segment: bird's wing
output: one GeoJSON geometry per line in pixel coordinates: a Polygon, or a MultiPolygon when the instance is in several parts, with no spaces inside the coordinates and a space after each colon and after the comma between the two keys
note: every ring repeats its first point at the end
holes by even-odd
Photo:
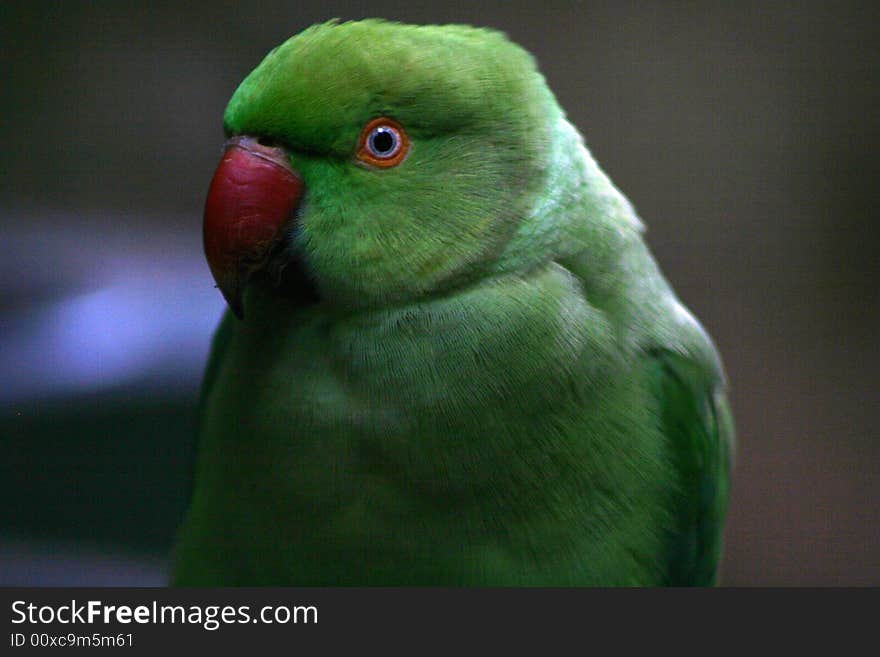
{"type": "Polygon", "coordinates": [[[722,383],[712,376],[694,360],[666,350],[654,350],[649,362],[661,413],[661,422],[679,473],[680,491],[675,512],[676,524],[671,538],[668,579],[668,585],[709,586],[716,583],[722,544],[722,533],[727,506],[729,480],[734,436],[732,419],[722,383]]]}
{"type": "Polygon", "coordinates": [[[190,475],[187,487],[187,494],[191,495],[195,476],[196,456],[201,433],[201,427],[205,411],[206,402],[214,385],[233,332],[233,319],[230,312],[226,311],[212,338],[211,346],[208,363],[202,380],[196,412],[196,429],[193,435],[193,442],[190,457],[190,475]]]}

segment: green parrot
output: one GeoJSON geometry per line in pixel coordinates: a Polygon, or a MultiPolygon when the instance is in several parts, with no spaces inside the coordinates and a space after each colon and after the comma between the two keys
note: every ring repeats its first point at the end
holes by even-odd
{"type": "Polygon", "coordinates": [[[177,539],[171,582],[176,585],[277,585],[610,586],[715,585],[727,502],[733,432],[720,359],[708,335],[670,289],[643,241],[643,228],[631,205],[599,168],[549,89],[530,54],[496,31],[459,25],[421,26],[366,20],[314,25],[272,50],[235,92],[225,111],[226,150],[208,191],[204,220],[204,249],[213,275],[230,308],[217,329],[203,384],[192,500],[177,539]]]}

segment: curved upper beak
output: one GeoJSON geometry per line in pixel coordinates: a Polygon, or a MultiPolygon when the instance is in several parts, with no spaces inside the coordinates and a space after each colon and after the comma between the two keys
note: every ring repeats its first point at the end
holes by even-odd
{"type": "Polygon", "coordinates": [[[290,164],[287,152],[283,148],[261,144],[255,136],[237,136],[227,140],[223,157],[214,174],[208,193],[204,212],[203,233],[205,254],[213,276],[231,310],[239,319],[243,318],[243,290],[252,273],[262,267],[272,247],[284,234],[284,228],[294,219],[304,191],[303,180],[290,164]]]}

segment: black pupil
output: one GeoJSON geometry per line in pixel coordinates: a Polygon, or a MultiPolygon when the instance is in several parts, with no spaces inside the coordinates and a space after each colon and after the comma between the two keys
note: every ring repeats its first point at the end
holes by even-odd
{"type": "Polygon", "coordinates": [[[370,139],[372,148],[374,152],[380,155],[386,155],[394,149],[396,140],[394,135],[390,130],[383,128],[378,129],[372,134],[370,139]]]}

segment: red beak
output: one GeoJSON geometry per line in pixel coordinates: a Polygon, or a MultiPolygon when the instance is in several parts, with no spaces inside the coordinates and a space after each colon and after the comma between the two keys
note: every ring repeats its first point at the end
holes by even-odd
{"type": "Polygon", "coordinates": [[[213,277],[232,311],[239,319],[243,318],[243,289],[252,273],[262,266],[273,245],[284,236],[284,229],[295,215],[304,191],[303,181],[291,166],[286,152],[281,148],[261,145],[255,137],[237,136],[227,141],[223,157],[213,176],[208,194],[204,213],[203,234],[205,252],[213,277]]]}

